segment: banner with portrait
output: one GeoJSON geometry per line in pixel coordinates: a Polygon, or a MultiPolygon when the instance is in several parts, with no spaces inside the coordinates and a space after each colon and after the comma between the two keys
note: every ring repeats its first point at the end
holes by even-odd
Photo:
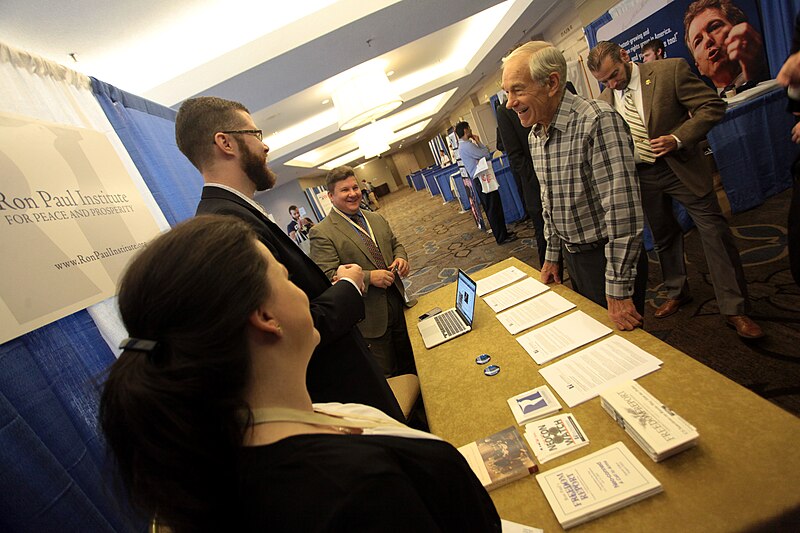
{"type": "MultiPolygon", "coordinates": [[[[764,44],[764,28],[756,0],[722,0],[715,2],[688,0],[649,0],[645,2],[625,0],[585,28],[586,37],[591,49],[600,41],[610,41],[618,44],[627,51],[632,61],[642,62],[642,47],[651,40],[658,39],[664,43],[664,58],[683,57],[699,75],[711,85],[721,89],[728,85],[725,70],[740,70],[743,78],[742,83],[749,81],[756,83],[770,78],[768,58],[764,44]],[[724,40],[730,35],[740,35],[744,50],[730,51],[724,40]],[[731,59],[738,54],[739,60],[731,59]]],[[[775,61],[782,62],[784,58],[779,58],[775,61]]]]}

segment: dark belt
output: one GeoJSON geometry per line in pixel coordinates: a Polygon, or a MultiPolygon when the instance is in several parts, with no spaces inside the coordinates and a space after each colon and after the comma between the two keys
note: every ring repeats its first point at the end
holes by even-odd
{"type": "Polygon", "coordinates": [[[576,244],[564,242],[562,243],[564,247],[570,254],[574,254],[588,252],[604,246],[608,243],[608,239],[606,238],[590,243],[584,243],[576,244]]]}

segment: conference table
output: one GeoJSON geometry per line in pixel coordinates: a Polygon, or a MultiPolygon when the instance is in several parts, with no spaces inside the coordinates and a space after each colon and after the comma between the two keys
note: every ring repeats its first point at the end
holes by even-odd
{"type": "MultiPolygon", "coordinates": [[[[621,441],[662,484],[664,492],[577,527],[579,531],[718,532],[743,531],[800,508],[800,455],[795,448],[800,439],[800,419],[641,330],[623,332],[615,332],[662,360],[662,368],[636,381],[699,430],[699,445],[656,464],[603,410],[598,397],[570,409],[561,398],[562,413],[571,412],[588,435],[589,445],[538,466],[542,473],[621,441]]],[[[517,424],[506,402],[510,397],[546,383],[533,359],[496,319],[494,311],[479,297],[476,303],[474,330],[429,350],[425,348],[416,325],[418,315],[436,306],[446,310],[455,304],[455,282],[420,297],[418,305],[406,311],[430,431],[457,447],[517,424]],[[501,370],[496,376],[486,376],[474,359],[485,352],[501,370]]],[[[489,492],[502,518],[551,532],[562,530],[533,475],[489,492]]],[[[550,287],[593,318],[613,328],[605,310],[561,284],[550,287]]],[[[476,281],[513,265],[538,280],[538,271],[513,257],[470,275],[476,281]]],[[[562,360],[568,354],[542,366],[562,360]]],[[[709,342],[713,342],[713,332],[709,332],[709,342]]],[[[535,327],[548,324],[562,315],[535,327]]]]}

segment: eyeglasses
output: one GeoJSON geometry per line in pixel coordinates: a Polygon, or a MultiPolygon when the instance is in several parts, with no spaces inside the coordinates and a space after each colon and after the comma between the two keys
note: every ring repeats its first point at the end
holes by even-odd
{"type": "Polygon", "coordinates": [[[231,134],[247,134],[255,136],[259,141],[263,141],[263,131],[259,129],[249,129],[247,130],[235,130],[221,131],[218,133],[231,134]]]}

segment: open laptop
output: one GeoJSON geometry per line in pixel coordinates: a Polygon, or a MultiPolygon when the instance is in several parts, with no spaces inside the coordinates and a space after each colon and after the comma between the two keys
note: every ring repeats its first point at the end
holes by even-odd
{"type": "Polygon", "coordinates": [[[477,284],[466,273],[459,269],[457,282],[455,307],[449,309],[441,313],[425,319],[418,323],[418,327],[423,339],[426,348],[431,348],[470,331],[472,327],[477,293],[477,284]]]}

